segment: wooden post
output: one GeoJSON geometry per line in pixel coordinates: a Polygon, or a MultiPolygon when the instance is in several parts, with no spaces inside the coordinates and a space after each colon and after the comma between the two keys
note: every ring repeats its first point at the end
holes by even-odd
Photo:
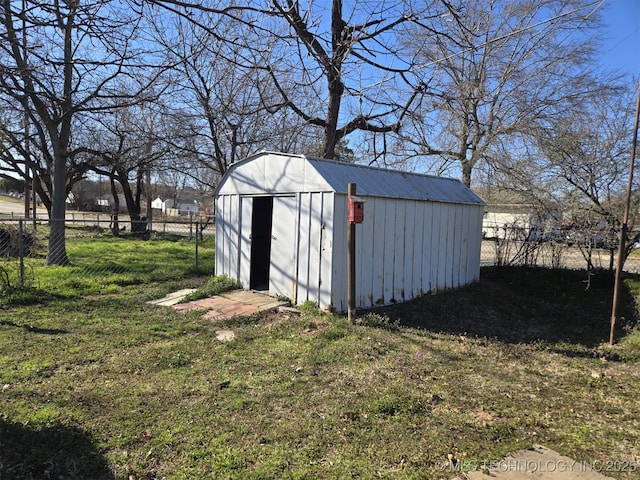
{"type": "MultiPolygon", "coordinates": [[[[356,246],[356,224],[353,222],[349,222],[348,226],[347,235],[348,248],[347,253],[348,273],[347,277],[348,289],[348,320],[351,324],[355,323],[355,317],[356,309],[355,305],[356,301],[356,246]]],[[[356,195],[356,183],[348,183],[348,204],[351,197],[356,195]]]]}

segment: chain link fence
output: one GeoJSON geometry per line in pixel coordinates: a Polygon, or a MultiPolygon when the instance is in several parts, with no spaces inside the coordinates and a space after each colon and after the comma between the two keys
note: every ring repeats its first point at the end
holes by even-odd
{"type": "MultiPolygon", "coordinates": [[[[45,219],[33,218],[16,218],[11,215],[0,216],[0,285],[24,285],[37,281],[38,266],[44,265],[52,243],[63,245],[62,251],[68,256],[69,263],[75,267],[70,273],[79,277],[104,273],[113,274],[125,269],[121,262],[130,262],[131,255],[135,256],[131,249],[142,248],[137,243],[125,241],[133,239],[158,242],[167,246],[179,246],[176,255],[180,255],[180,261],[189,263],[194,271],[213,274],[215,257],[214,222],[212,218],[199,218],[191,217],[182,221],[157,220],[140,228],[129,220],[116,220],[107,214],[92,214],[70,213],[64,221],[64,235],[60,242],[51,238],[51,222],[45,219]]],[[[537,266],[551,268],[613,271],[617,254],[617,247],[590,241],[578,241],[573,238],[552,238],[541,236],[523,239],[521,235],[506,234],[483,239],[481,253],[481,266],[504,265],[537,266]]],[[[624,270],[631,273],[640,273],[640,250],[632,252],[625,263],[624,270]]]]}
{"type": "MultiPolygon", "coordinates": [[[[481,266],[534,266],[557,269],[564,269],[598,271],[613,271],[616,264],[618,252],[618,241],[615,237],[611,238],[605,238],[594,232],[542,232],[530,231],[525,234],[521,228],[508,228],[501,226],[495,229],[499,234],[490,236],[486,235],[482,242],[481,255],[481,266]]],[[[640,249],[634,249],[625,261],[624,271],[631,273],[640,273],[640,249]]]]}
{"type": "Polygon", "coordinates": [[[173,249],[171,254],[179,261],[188,262],[191,270],[205,274],[213,274],[215,256],[214,219],[192,217],[184,221],[160,221],[148,223],[141,228],[130,221],[116,220],[105,214],[72,214],[63,220],[65,234],[53,239],[51,226],[56,222],[37,218],[16,218],[11,215],[0,215],[0,286],[18,286],[31,285],[38,282],[37,276],[42,274],[40,267],[46,263],[48,254],[59,252],[67,256],[68,262],[73,268],[68,273],[77,276],[80,282],[83,276],[110,275],[121,273],[127,270],[126,262],[131,262],[137,249],[143,248],[141,242],[153,243],[156,248],[173,249]]]}

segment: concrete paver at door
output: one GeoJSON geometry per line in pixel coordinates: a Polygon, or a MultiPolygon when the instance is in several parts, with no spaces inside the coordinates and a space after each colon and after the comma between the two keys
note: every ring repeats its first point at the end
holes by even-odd
{"type": "Polygon", "coordinates": [[[161,299],[148,302],[156,305],[165,306],[169,306],[178,311],[204,310],[208,311],[203,316],[208,319],[213,320],[219,320],[231,318],[239,316],[246,316],[263,311],[272,309],[287,305],[287,302],[281,301],[260,292],[240,290],[231,291],[217,296],[183,303],[179,303],[185,296],[194,290],[182,290],[173,293],[161,299]]]}

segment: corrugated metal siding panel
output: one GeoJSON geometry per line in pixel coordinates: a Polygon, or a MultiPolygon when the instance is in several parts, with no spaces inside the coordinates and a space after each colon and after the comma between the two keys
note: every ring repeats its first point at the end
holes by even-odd
{"type": "Polygon", "coordinates": [[[415,298],[413,277],[414,279],[414,271],[421,267],[416,264],[416,259],[415,252],[416,248],[415,225],[416,201],[406,201],[406,220],[404,228],[404,247],[403,251],[404,261],[403,286],[402,284],[401,300],[415,298]]]}
{"type": "Polygon", "coordinates": [[[393,303],[403,301],[404,297],[404,277],[406,273],[404,269],[405,242],[407,218],[407,214],[406,210],[408,201],[397,201],[395,222],[394,229],[395,230],[394,241],[393,291],[393,296],[391,300],[393,303]]]}
{"type": "Polygon", "coordinates": [[[397,214],[397,200],[387,199],[383,204],[385,224],[383,228],[380,232],[383,236],[384,242],[381,263],[383,266],[383,300],[384,304],[388,304],[394,302],[394,265],[396,248],[395,243],[396,225],[394,219],[397,214]]]}
{"type": "Polygon", "coordinates": [[[239,236],[238,209],[239,197],[235,195],[226,195],[218,198],[216,204],[216,274],[223,274],[235,279],[239,279],[238,274],[238,250],[239,236]]]}
{"type": "Polygon", "coordinates": [[[439,223],[439,229],[438,227],[439,237],[436,239],[435,250],[432,250],[432,254],[435,253],[438,258],[437,267],[436,291],[448,288],[446,282],[447,278],[447,265],[449,252],[448,249],[448,231],[447,220],[449,216],[449,205],[443,204],[438,209],[434,208],[434,215],[439,223]]]}
{"type": "Polygon", "coordinates": [[[250,288],[251,262],[251,241],[252,225],[253,197],[240,197],[240,217],[238,223],[240,225],[239,240],[239,266],[238,279],[242,284],[244,288],[250,288]]]}
{"type": "Polygon", "coordinates": [[[326,212],[325,198],[327,194],[317,193],[302,193],[299,197],[298,245],[297,254],[298,263],[297,268],[297,292],[295,301],[300,304],[308,300],[319,303],[326,302],[326,308],[330,300],[328,293],[323,285],[325,275],[323,271],[329,264],[331,248],[331,240],[327,239],[326,216],[332,212],[326,212]]]}
{"type": "Polygon", "coordinates": [[[371,210],[370,214],[372,218],[372,231],[373,239],[371,260],[372,270],[371,287],[369,303],[372,306],[383,303],[384,299],[384,272],[383,268],[384,264],[385,236],[384,237],[385,225],[385,200],[380,198],[374,198],[373,201],[368,201],[365,205],[365,215],[368,215],[366,211],[371,210]],[[370,210],[370,206],[375,207],[370,210]]]}
{"type": "MultiPolygon", "coordinates": [[[[481,206],[467,205],[439,204],[391,199],[372,198],[366,202],[364,223],[356,226],[356,308],[365,308],[407,300],[422,295],[464,285],[477,280],[479,275],[480,231],[483,210],[481,206]]],[[[338,212],[334,229],[334,238],[331,303],[338,311],[347,311],[347,249],[346,196],[337,194],[335,203],[338,212]]],[[[326,308],[326,303],[318,302],[321,306],[326,308]]]]}
{"type": "Polygon", "coordinates": [[[460,230],[461,224],[460,212],[463,206],[455,206],[450,213],[451,217],[448,224],[449,230],[449,246],[451,250],[451,254],[448,260],[448,266],[449,270],[448,273],[450,277],[448,284],[451,288],[458,288],[458,281],[457,268],[459,268],[459,254],[461,234],[460,230]]]}
{"type": "Polygon", "coordinates": [[[309,252],[311,249],[311,236],[306,234],[310,228],[311,217],[310,212],[311,194],[307,193],[299,193],[298,232],[297,259],[298,257],[296,277],[297,278],[296,287],[296,292],[294,301],[299,304],[309,299],[310,282],[309,277],[309,263],[311,259],[309,252]]]}
{"type": "Polygon", "coordinates": [[[347,199],[346,195],[333,195],[333,202],[334,209],[333,222],[333,243],[331,265],[331,300],[329,305],[337,311],[342,312],[347,311],[347,281],[346,277],[347,267],[347,199]]]}
{"type": "Polygon", "coordinates": [[[229,217],[228,234],[227,240],[228,244],[229,270],[228,276],[241,281],[238,269],[239,263],[239,241],[240,237],[239,224],[239,196],[230,196],[228,204],[229,217]]]}
{"type": "MultiPolygon", "coordinates": [[[[467,205],[436,204],[421,202],[373,198],[365,204],[365,218],[363,224],[356,225],[356,308],[367,308],[383,304],[389,304],[464,285],[477,280],[479,271],[479,249],[480,241],[474,239],[474,235],[479,238],[478,227],[481,223],[482,207],[467,205]]],[[[338,311],[345,311],[347,307],[347,274],[346,243],[348,226],[343,217],[336,227],[334,255],[333,276],[333,304],[338,311]]],[[[342,208],[346,209],[346,202],[337,202],[342,208]]]]}
{"type": "Polygon", "coordinates": [[[434,204],[429,203],[419,202],[420,208],[419,208],[422,221],[422,244],[423,255],[422,259],[421,282],[420,287],[423,294],[431,293],[431,280],[432,276],[431,267],[432,258],[431,249],[432,223],[433,209],[434,204]]]}
{"type": "Polygon", "coordinates": [[[468,283],[474,282],[479,280],[480,270],[480,264],[482,240],[482,231],[483,207],[475,207],[470,222],[470,229],[473,229],[470,234],[470,243],[468,249],[470,257],[468,278],[467,276],[468,283]]]}
{"type": "Polygon", "coordinates": [[[424,239],[423,237],[424,233],[423,202],[415,202],[414,237],[415,241],[413,250],[413,254],[415,266],[413,271],[412,284],[412,293],[415,298],[424,294],[422,287],[423,266],[426,254],[424,250],[424,239]]]}
{"type": "Polygon", "coordinates": [[[318,304],[324,306],[321,308],[328,308],[331,304],[332,278],[331,274],[334,242],[334,227],[336,219],[334,216],[334,193],[320,193],[321,203],[322,221],[321,234],[320,262],[319,277],[318,304]]]}
{"type": "Polygon", "coordinates": [[[222,203],[224,197],[219,197],[215,203],[215,236],[216,242],[214,274],[222,274],[224,261],[224,249],[221,243],[224,233],[224,227],[226,223],[223,216],[224,210],[222,203]]]}
{"type": "Polygon", "coordinates": [[[320,279],[322,220],[322,195],[319,193],[314,193],[309,196],[311,200],[309,212],[310,218],[310,223],[306,232],[301,230],[299,234],[303,235],[307,234],[310,240],[309,249],[308,280],[309,290],[308,295],[308,299],[318,301],[320,285],[320,279]]]}
{"type": "Polygon", "coordinates": [[[377,275],[378,262],[375,253],[376,247],[380,242],[376,234],[376,229],[375,201],[367,202],[364,212],[364,219],[362,224],[356,228],[357,257],[363,259],[357,263],[356,273],[357,283],[356,288],[357,300],[357,304],[365,306],[370,306],[374,305],[374,300],[373,296],[374,288],[374,280],[377,275]]]}
{"type": "Polygon", "coordinates": [[[469,223],[471,210],[472,206],[466,205],[461,209],[462,218],[460,227],[461,231],[460,256],[459,267],[456,273],[458,277],[457,282],[458,285],[465,285],[467,282],[467,277],[468,261],[469,257],[468,252],[469,230],[469,223]]]}

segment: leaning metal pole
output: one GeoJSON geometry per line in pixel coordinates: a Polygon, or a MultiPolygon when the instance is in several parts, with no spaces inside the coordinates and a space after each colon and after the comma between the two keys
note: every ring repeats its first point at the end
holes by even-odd
{"type": "Polygon", "coordinates": [[[617,264],[615,274],[610,333],[609,345],[614,345],[615,341],[615,331],[617,316],[617,311],[619,300],[619,294],[621,277],[621,273],[625,258],[627,229],[629,217],[630,203],[632,188],[634,165],[636,150],[639,116],[640,118],[640,82],[639,80],[633,135],[629,167],[628,182],[625,203],[625,207],[618,252],[617,264]]]}

